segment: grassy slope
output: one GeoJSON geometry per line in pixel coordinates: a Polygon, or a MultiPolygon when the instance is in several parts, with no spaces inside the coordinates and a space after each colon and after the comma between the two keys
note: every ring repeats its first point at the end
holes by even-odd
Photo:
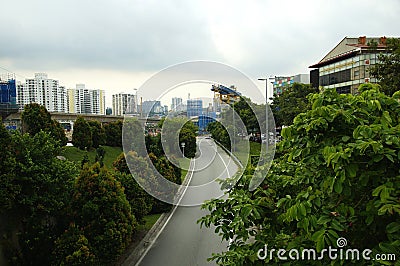
{"type": "Polygon", "coordinates": [[[144,217],[145,224],[141,225],[138,226],[138,230],[145,230],[147,231],[151,229],[151,228],[155,223],[161,215],[162,214],[152,214],[144,217]]]}
{"type": "MultiPolygon", "coordinates": [[[[244,163],[249,155],[258,155],[260,154],[261,144],[256,142],[249,142],[250,146],[250,150],[248,155],[246,152],[244,151],[246,151],[245,146],[247,141],[241,141],[237,146],[237,148],[238,150],[234,152],[234,153],[241,162],[244,163]]],[[[250,163],[250,159],[248,159],[249,161],[250,163]]]]}
{"type": "Polygon", "coordinates": [[[178,160],[181,170],[181,177],[182,183],[185,178],[187,174],[190,164],[190,160],[189,160],[186,158],[179,158],[178,160]]]}
{"type": "MultiPolygon", "coordinates": [[[[77,163],[78,165],[81,162],[86,152],[75,147],[73,147],[67,146],[69,147],[64,147],[64,149],[61,155],[65,157],[69,160],[77,163]]],[[[122,152],[122,148],[118,147],[103,146],[106,152],[105,155],[104,162],[105,166],[109,169],[113,169],[112,164],[116,159],[122,152]]],[[[94,162],[95,161],[96,151],[95,149],[88,151],[88,155],[90,162],[94,162]]]]}

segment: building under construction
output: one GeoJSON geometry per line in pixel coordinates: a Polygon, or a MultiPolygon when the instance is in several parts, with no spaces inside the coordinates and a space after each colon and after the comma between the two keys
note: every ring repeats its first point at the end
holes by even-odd
{"type": "Polygon", "coordinates": [[[4,74],[0,75],[0,112],[3,119],[12,113],[17,112],[19,108],[17,104],[16,80],[14,74],[4,74]]]}
{"type": "Polygon", "coordinates": [[[220,104],[224,103],[230,105],[240,100],[241,93],[238,92],[235,87],[232,86],[229,88],[222,85],[212,85],[211,91],[215,92],[214,93],[214,103],[217,102],[220,104]]]}

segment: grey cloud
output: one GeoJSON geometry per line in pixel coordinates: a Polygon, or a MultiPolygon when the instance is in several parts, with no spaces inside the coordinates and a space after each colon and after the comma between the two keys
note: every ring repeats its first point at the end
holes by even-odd
{"type": "MultiPolygon", "coordinates": [[[[0,32],[2,32],[2,44],[0,48],[0,61],[12,62],[7,67],[34,69],[94,68],[120,70],[158,70],[170,65],[190,60],[210,60],[231,64],[252,76],[271,74],[292,74],[308,71],[307,67],[319,60],[345,36],[376,35],[399,36],[397,17],[400,10],[400,2],[396,0],[368,0],[304,1],[304,10],[295,10],[290,16],[285,13],[291,8],[290,1],[251,2],[256,6],[258,2],[265,11],[265,17],[257,23],[260,28],[242,30],[234,27],[250,18],[241,15],[241,9],[246,2],[227,1],[217,13],[225,22],[232,23],[232,34],[236,34],[240,43],[238,53],[245,54],[239,62],[219,53],[212,37],[209,19],[207,15],[212,5],[203,5],[203,1],[163,0],[156,1],[126,0],[73,0],[67,1],[33,0],[14,0],[2,5],[2,9],[6,10],[0,17],[0,32]],[[306,13],[314,5],[319,5],[318,9],[306,13]]],[[[229,41],[223,44],[229,47],[229,41]]]]}
{"type": "Polygon", "coordinates": [[[218,57],[215,53],[203,18],[197,14],[198,10],[187,2],[180,2],[181,7],[172,4],[138,1],[78,1],[62,2],[41,0],[37,5],[33,6],[27,2],[16,1],[12,10],[16,11],[13,16],[0,18],[0,29],[5,33],[2,37],[10,41],[4,43],[0,52],[0,57],[7,57],[17,61],[19,65],[23,65],[33,68],[39,64],[62,68],[67,67],[90,67],[120,69],[138,69],[142,70],[158,68],[186,60],[218,57]],[[23,6],[27,4],[31,8],[18,11],[17,5],[23,6]]]}

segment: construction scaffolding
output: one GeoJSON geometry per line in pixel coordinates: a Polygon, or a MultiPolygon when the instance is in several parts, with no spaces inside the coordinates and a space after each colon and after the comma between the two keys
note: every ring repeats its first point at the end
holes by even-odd
{"type": "Polygon", "coordinates": [[[0,77],[0,113],[3,119],[12,113],[18,112],[19,107],[17,104],[17,98],[16,85],[15,74],[8,73],[10,74],[1,74],[0,77]]]}
{"type": "Polygon", "coordinates": [[[222,85],[212,85],[211,91],[215,92],[214,93],[214,99],[218,100],[220,104],[224,103],[230,105],[240,100],[241,93],[237,92],[236,88],[233,85],[229,88],[222,85]]]}

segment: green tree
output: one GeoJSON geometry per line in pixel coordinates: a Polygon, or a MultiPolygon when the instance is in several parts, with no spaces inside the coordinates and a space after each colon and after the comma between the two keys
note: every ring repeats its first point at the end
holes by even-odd
{"type": "Polygon", "coordinates": [[[83,230],[79,229],[76,225],[72,223],[69,227],[55,242],[55,250],[53,251],[54,259],[54,263],[57,265],[72,265],[76,266],[85,265],[96,265],[96,259],[95,255],[91,252],[91,248],[88,239],[83,235],[83,230]]]}
{"type": "Polygon", "coordinates": [[[23,132],[29,133],[30,135],[34,135],[42,130],[49,129],[51,126],[51,116],[45,107],[36,103],[31,103],[24,106],[24,110],[21,115],[22,124],[23,132]]]}
{"type": "MultiPolygon", "coordinates": [[[[194,158],[197,150],[196,141],[196,132],[198,129],[193,123],[192,121],[187,121],[183,126],[179,133],[179,143],[185,143],[184,152],[185,157],[190,158],[194,158]]],[[[180,144],[181,151],[183,152],[183,148],[180,144]]]]}
{"type": "MultiPolygon", "coordinates": [[[[256,132],[260,132],[260,126],[258,121],[265,121],[265,105],[259,105],[254,103],[248,98],[242,96],[238,102],[234,103],[232,110],[229,110],[223,113],[222,116],[225,121],[229,121],[233,126],[232,117],[232,111],[234,111],[239,115],[240,119],[244,124],[247,130],[247,133],[256,132]],[[258,120],[255,111],[259,117],[258,120]]],[[[235,127],[239,127],[238,121],[235,121],[235,127]]],[[[243,131],[239,133],[244,133],[243,131]]]]}
{"type": "Polygon", "coordinates": [[[98,147],[96,150],[95,162],[99,162],[100,166],[103,167],[104,165],[104,157],[106,152],[104,148],[102,147],[98,147]]]}
{"type": "MultiPolygon", "coordinates": [[[[336,241],[341,236],[352,242],[350,247],[362,250],[367,248],[373,250],[373,254],[381,253],[400,255],[400,205],[399,201],[400,193],[399,171],[400,165],[400,145],[399,132],[400,110],[399,93],[391,97],[385,96],[376,85],[366,84],[359,87],[360,95],[340,95],[333,89],[327,89],[311,98],[312,109],[298,115],[294,120],[292,125],[282,131],[283,140],[279,145],[280,156],[273,162],[270,170],[264,169],[265,179],[259,188],[253,191],[247,191],[251,176],[243,176],[235,187],[230,191],[227,200],[219,199],[208,201],[202,206],[211,212],[198,221],[205,226],[214,225],[223,239],[233,239],[227,252],[213,255],[213,259],[223,265],[259,265],[267,263],[277,265],[282,263],[276,256],[270,261],[269,255],[264,261],[258,260],[256,252],[268,244],[268,249],[284,249],[288,251],[292,248],[312,248],[320,252],[328,246],[337,247],[336,241]]],[[[321,261],[307,261],[311,264],[324,265],[331,263],[328,257],[321,261]]],[[[302,265],[304,261],[292,261],[292,265],[302,265]]],[[[368,261],[356,261],[367,265],[368,261]]]]}
{"type": "Polygon", "coordinates": [[[145,130],[137,118],[125,118],[123,124],[123,144],[124,150],[130,151],[134,151],[140,156],[145,156],[147,153],[145,148],[149,145],[153,145],[152,141],[149,141],[146,135],[146,142],[144,139],[145,130]]]}
{"type": "MultiPolygon", "coordinates": [[[[139,223],[144,223],[143,217],[148,214],[152,208],[154,201],[153,197],[148,194],[137,182],[131,172],[127,164],[124,153],[121,153],[118,158],[114,161],[113,165],[119,174],[116,175],[117,180],[119,181],[124,188],[125,195],[131,206],[132,212],[139,223]]],[[[153,173],[150,169],[146,160],[139,156],[134,152],[130,152],[126,155],[129,161],[138,171],[135,171],[138,176],[136,178],[146,179],[150,180],[154,178],[153,173]]]]}
{"type": "Polygon", "coordinates": [[[212,138],[216,140],[223,145],[226,149],[230,150],[231,148],[231,144],[230,137],[227,130],[226,129],[220,122],[215,121],[207,125],[207,129],[206,130],[211,134],[212,138]]]}
{"type": "Polygon", "coordinates": [[[63,128],[56,120],[52,120],[50,114],[45,107],[36,103],[32,103],[24,106],[24,110],[21,115],[22,124],[23,132],[28,133],[33,136],[41,131],[49,132],[54,138],[58,141],[60,146],[65,146],[68,140],[66,136],[65,137],[65,132],[63,128]]]}
{"type": "MultiPolygon", "coordinates": [[[[175,165],[166,158],[168,157],[163,156],[159,157],[155,156],[152,152],[151,154],[150,152],[149,157],[157,171],[165,178],[174,183],[179,185],[182,183],[180,169],[179,167],[175,165]]],[[[172,157],[171,159],[173,160],[176,158],[172,157]]]]}
{"type": "Polygon", "coordinates": [[[274,95],[270,107],[274,115],[275,123],[277,127],[288,126],[293,124],[293,120],[297,115],[310,109],[311,109],[311,106],[307,96],[311,93],[317,93],[316,89],[311,87],[311,85],[307,84],[294,83],[294,84],[285,88],[282,93],[278,95],[274,95]]]}
{"type": "Polygon", "coordinates": [[[93,144],[92,139],[92,133],[91,128],[89,124],[83,117],[79,116],[76,120],[74,124],[73,132],[72,137],[72,142],[74,146],[82,150],[91,148],[93,144]]]}
{"type": "Polygon", "coordinates": [[[58,144],[48,133],[41,131],[33,136],[26,134],[22,135],[18,132],[13,133],[11,140],[15,162],[15,167],[11,182],[12,186],[18,188],[18,192],[15,196],[11,208],[5,212],[5,218],[1,223],[10,225],[9,230],[5,235],[10,239],[17,238],[20,245],[11,247],[10,251],[20,256],[11,260],[27,265],[50,265],[52,256],[48,256],[54,248],[54,241],[61,233],[69,221],[64,218],[72,193],[72,187],[77,171],[73,163],[56,158],[60,151],[58,144]]]}
{"type": "Polygon", "coordinates": [[[388,38],[387,41],[387,51],[379,55],[377,63],[370,69],[370,73],[373,77],[377,78],[381,87],[382,92],[389,96],[393,95],[395,92],[400,90],[400,38],[388,38]]]}
{"type": "Polygon", "coordinates": [[[104,128],[106,136],[106,145],[116,147],[122,147],[122,132],[123,122],[119,120],[117,121],[111,122],[104,125],[104,128]]]}
{"type": "Polygon", "coordinates": [[[107,144],[106,143],[106,138],[105,131],[100,122],[98,121],[93,120],[89,120],[88,123],[90,127],[92,138],[92,146],[97,149],[99,146],[107,144]]]}
{"type": "Polygon", "coordinates": [[[145,142],[147,153],[153,153],[155,156],[160,157],[164,155],[164,152],[161,141],[161,134],[159,134],[155,136],[150,135],[146,135],[145,138],[145,142]]]}
{"type": "Polygon", "coordinates": [[[2,123],[1,122],[0,129],[0,185],[0,214],[3,210],[10,209],[14,202],[15,198],[18,193],[19,187],[12,182],[15,180],[15,169],[16,165],[15,156],[13,150],[12,140],[11,136],[2,123]]]}
{"type": "Polygon", "coordinates": [[[99,264],[106,264],[110,263],[124,251],[129,243],[136,223],[129,204],[124,193],[123,187],[121,185],[110,172],[96,163],[92,166],[85,165],[75,184],[75,191],[72,200],[72,208],[74,221],[77,227],[82,229],[82,234],[86,237],[88,242],[91,246],[91,251],[97,259],[99,264]]]}
{"type": "Polygon", "coordinates": [[[65,131],[63,127],[58,121],[54,120],[52,120],[51,123],[52,127],[51,125],[50,131],[51,135],[57,140],[59,141],[60,146],[66,146],[68,142],[68,138],[66,136],[65,131]]]}
{"type": "Polygon", "coordinates": [[[90,163],[90,158],[89,160],[88,152],[86,151],[81,161],[81,169],[83,169],[84,165],[90,163]]]}
{"type": "Polygon", "coordinates": [[[196,137],[198,128],[190,121],[188,121],[184,118],[170,118],[168,119],[162,119],[158,126],[162,129],[161,134],[163,134],[166,141],[165,146],[168,150],[169,154],[177,155],[180,148],[181,152],[182,152],[181,142],[185,142],[185,156],[191,158],[195,157],[196,149],[196,137]]]}

